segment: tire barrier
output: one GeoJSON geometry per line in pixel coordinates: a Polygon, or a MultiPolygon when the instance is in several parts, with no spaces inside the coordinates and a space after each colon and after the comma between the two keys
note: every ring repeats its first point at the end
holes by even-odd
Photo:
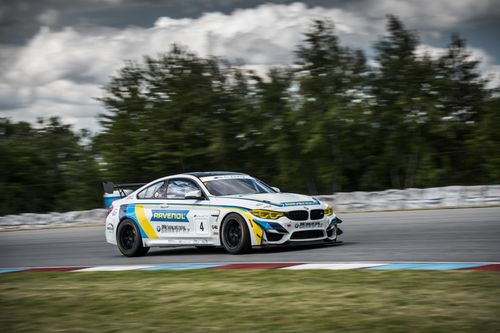
{"type": "Polygon", "coordinates": [[[458,186],[438,187],[421,189],[413,188],[398,190],[393,189],[373,192],[341,192],[331,195],[327,195],[317,196],[319,199],[332,205],[336,211],[350,212],[369,211],[403,210],[418,209],[479,207],[496,206],[500,205],[500,185],[491,185],[489,186],[458,186]]]}
{"type": "Polygon", "coordinates": [[[77,211],[73,211],[61,213],[56,212],[44,214],[27,213],[15,215],[0,216],[0,230],[6,230],[33,229],[74,226],[91,225],[104,225],[104,221],[106,216],[106,209],[91,209],[93,210],[77,211]]]}

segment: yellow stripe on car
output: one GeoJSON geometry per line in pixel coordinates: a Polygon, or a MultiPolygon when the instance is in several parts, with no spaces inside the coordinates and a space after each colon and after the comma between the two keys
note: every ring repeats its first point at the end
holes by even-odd
{"type": "Polygon", "coordinates": [[[135,213],[139,223],[142,229],[149,239],[150,238],[154,239],[158,238],[158,236],[154,229],[151,225],[147,218],[145,213],[144,206],[142,205],[136,205],[135,208],[135,213]]]}
{"type": "Polygon", "coordinates": [[[257,244],[257,245],[261,245],[263,236],[263,232],[260,226],[256,223],[254,221],[248,213],[245,213],[245,215],[251,223],[253,232],[254,233],[257,244]]]}

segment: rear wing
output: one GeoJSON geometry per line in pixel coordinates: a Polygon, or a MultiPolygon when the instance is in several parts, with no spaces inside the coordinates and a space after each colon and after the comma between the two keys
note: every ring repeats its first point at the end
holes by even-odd
{"type": "Polygon", "coordinates": [[[104,205],[106,209],[111,205],[113,201],[120,199],[128,195],[137,189],[141,187],[147,183],[139,183],[119,184],[115,184],[111,182],[103,182],[104,198],[104,205]]]}
{"type": "Polygon", "coordinates": [[[114,194],[117,190],[121,197],[124,197],[131,192],[141,187],[147,183],[142,183],[120,184],[115,184],[111,182],[103,182],[103,188],[105,193],[110,194],[114,194]],[[125,191],[128,190],[130,191],[125,191]]]}

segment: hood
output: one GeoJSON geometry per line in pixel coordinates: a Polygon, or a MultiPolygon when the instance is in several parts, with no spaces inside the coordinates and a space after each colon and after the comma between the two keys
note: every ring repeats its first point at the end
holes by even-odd
{"type": "Polygon", "coordinates": [[[301,206],[317,206],[321,205],[320,201],[312,197],[304,195],[291,193],[263,193],[259,194],[235,195],[216,197],[218,202],[223,201],[227,203],[250,208],[258,208],[275,209],[279,207],[283,208],[301,206]]]}

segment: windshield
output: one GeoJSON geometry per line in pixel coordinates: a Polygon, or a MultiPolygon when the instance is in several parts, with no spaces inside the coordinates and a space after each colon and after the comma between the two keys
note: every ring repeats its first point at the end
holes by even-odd
{"type": "Polygon", "coordinates": [[[237,178],[233,179],[217,179],[203,182],[210,194],[216,196],[234,195],[243,194],[273,193],[275,192],[273,189],[262,182],[256,179],[252,178],[237,178]]]}

